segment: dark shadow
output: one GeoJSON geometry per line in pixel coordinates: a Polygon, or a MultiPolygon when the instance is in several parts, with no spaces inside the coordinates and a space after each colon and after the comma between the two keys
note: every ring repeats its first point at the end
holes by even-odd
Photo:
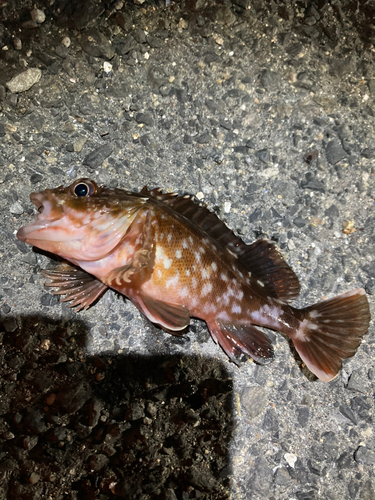
{"type": "Polygon", "coordinates": [[[232,380],[223,365],[216,360],[191,356],[87,356],[83,353],[88,329],[83,322],[75,320],[63,322],[36,316],[0,318],[1,359],[0,426],[0,498],[14,499],[108,499],[115,498],[138,499],[229,499],[229,462],[228,449],[232,428],[232,380]]]}

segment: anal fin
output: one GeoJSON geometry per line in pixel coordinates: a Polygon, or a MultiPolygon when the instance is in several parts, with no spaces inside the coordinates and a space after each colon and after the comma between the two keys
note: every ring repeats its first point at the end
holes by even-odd
{"type": "Polygon", "coordinates": [[[72,301],[67,307],[76,307],[76,311],[86,309],[102,295],[108,287],[96,278],[90,274],[81,269],[73,267],[64,263],[58,265],[54,270],[41,270],[43,276],[52,281],[49,283],[45,283],[46,286],[59,288],[51,293],[53,294],[66,296],[60,302],[67,302],[72,301]]]}
{"type": "Polygon", "coordinates": [[[225,322],[221,320],[216,320],[207,324],[213,339],[217,342],[232,361],[237,364],[241,355],[246,354],[252,358],[258,363],[263,364],[273,357],[273,350],[272,345],[268,337],[258,328],[252,325],[233,324],[225,322]]]}

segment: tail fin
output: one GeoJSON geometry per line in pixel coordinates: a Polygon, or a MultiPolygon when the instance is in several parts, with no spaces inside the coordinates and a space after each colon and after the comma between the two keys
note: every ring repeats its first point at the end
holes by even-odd
{"type": "Polygon", "coordinates": [[[301,358],[310,370],[320,379],[327,382],[335,378],[341,368],[342,360],[354,355],[361,342],[362,338],[367,331],[371,317],[367,298],[363,289],[356,289],[334,298],[303,309],[305,316],[292,340],[301,358]]]}

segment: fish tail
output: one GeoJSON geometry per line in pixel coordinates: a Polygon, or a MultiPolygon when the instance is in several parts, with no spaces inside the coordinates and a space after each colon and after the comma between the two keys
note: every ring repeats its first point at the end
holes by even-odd
{"type": "Polygon", "coordinates": [[[354,355],[361,342],[362,338],[367,331],[371,317],[367,298],[363,289],[356,289],[331,299],[327,300],[301,310],[304,319],[300,323],[299,327],[294,334],[290,336],[301,358],[312,373],[322,380],[328,382],[336,377],[341,368],[343,360],[354,355]]]}

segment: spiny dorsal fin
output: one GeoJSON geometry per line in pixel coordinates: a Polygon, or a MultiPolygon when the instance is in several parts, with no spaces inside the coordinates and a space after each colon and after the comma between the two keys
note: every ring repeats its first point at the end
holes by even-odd
{"type": "Polygon", "coordinates": [[[160,188],[149,190],[145,186],[140,193],[146,195],[162,203],[194,223],[219,244],[235,255],[246,269],[252,273],[253,277],[263,282],[268,293],[287,302],[293,301],[299,294],[300,286],[297,276],[285,261],[280,253],[271,241],[261,239],[248,246],[226,226],[217,216],[214,212],[210,212],[205,206],[198,205],[190,195],[179,196],[175,193],[162,193],[160,188]]]}
{"type": "Polygon", "coordinates": [[[229,250],[236,255],[247,248],[247,245],[237,236],[219,219],[215,213],[210,211],[204,206],[198,204],[194,201],[194,197],[190,195],[185,195],[179,196],[175,193],[162,193],[160,187],[149,191],[146,185],[141,191],[141,194],[148,196],[162,203],[178,213],[182,215],[199,227],[218,243],[229,250]]]}

